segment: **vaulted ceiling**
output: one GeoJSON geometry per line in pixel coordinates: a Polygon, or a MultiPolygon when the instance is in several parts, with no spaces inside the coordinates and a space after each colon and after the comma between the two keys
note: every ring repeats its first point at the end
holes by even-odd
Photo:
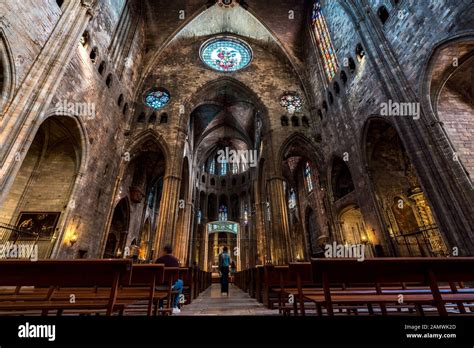
{"type": "Polygon", "coordinates": [[[272,1],[252,0],[240,0],[241,5],[231,9],[223,9],[214,5],[217,1],[209,0],[144,0],[142,11],[146,25],[146,51],[152,54],[184,29],[185,35],[201,36],[223,32],[228,32],[257,39],[264,39],[265,31],[275,38],[291,56],[301,60],[304,37],[303,33],[312,2],[303,0],[280,0],[277,7],[272,1]],[[197,21],[197,25],[189,27],[193,21],[197,21]]]}

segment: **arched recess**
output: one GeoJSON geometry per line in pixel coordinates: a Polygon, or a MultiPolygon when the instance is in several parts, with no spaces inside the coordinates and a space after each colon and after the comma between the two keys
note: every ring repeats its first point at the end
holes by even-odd
{"type": "Polygon", "coordinates": [[[432,123],[439,122],[442,130],[451,145],[450,153],[446,154],[448,160],[451,165],[458,165],[472,185],[474,173],[474,143],[472,136],[474,129],[474,86],[472,82],[474,74],[474,33],[457,35],[444,40],[435,46],[429,58],[423,78],[422,91],[421,95],[425,97],[423,106],[428,112],[432,123]]]}
{"type": "Polygon", "coordinates": [[[323,234],[328,235],[324,205],[323,191],[321,189],[320,160],[320,155],[307,138],[299,133],[295,133],[283,142],[278,155],[279,162],[278,168],[286,182],[285,186],[288,218],[292,239],[293,255],[300,260],[307,259],[315,252],[317,247],[316,242],[317,237],[323,234]],[[312,223],[308,225],[308,219],[307,215],[310,210],[314,214],[312,223]]]}
{"type": "MultiPolygon", "coordinates": [[[[19,170],[14,178],[0,210],[0,221],[18,227],[27,232],[39,234],[38,246],[40,258],[50,258],[54,247],[54,241],[61,240],[67,218],[68,212],[76,206],[71,200],[75,190],[78,176],[83,167],[83,134],[78,122],[74,117],[64,116],[52,116],[46,118],[39,127],[24,157],[19,156],[17,160],[22,161],[19,170]]],[[[25,243],[33,243],[30,238],[25,237],[25,243]]]]}
{"type": "Polygon", "coordinates": [[[365,225],[362,213],[360,209],[357,205],[349,205],[341,210],[338,216],[338,220],[341,227],[342,235],[342,242],[349,245],[358,245],[362,244],[366,246],[365,253],[366,257],[373,257],[373,251],[371,241],[373,238],[371,231],[368,231],[365,225]]]}
{"type": "Polygon", "coordinates": [[[130,204],[128,198],[122,198],[117,204],[114,210],[110,227],[109,232],[107,236],[103,258],[121,258],[123,255],[124,249],[128,234],[129,230],[130,218],[130,204]]]}
{"type": "MultiPolygon", "coordinates": [[[[147,218],[150,217],[151,230],[155,231],[157,222],[156,218],[159,214],[162,204],[162,195],[164,184],[164,179],[169,168],[168,162],[169,152],[165,142],[152,130],[148,130],[141,133],[134,138],[129,148],[124,153],[123,167],[121,170],[121,180],[116,184],[113,202],[116,202],[127,196],[129,197],[130,213],[130,224],[127,236],[124,243],[129,239],[138,238],[141,232],[147,218]]],[[[106,242],[113,220],[113,212],[111,211],[109,216],[108,225],[102,238],[102,252],[103,254],[106,242]]],[[[157,237],[154,232],[150,238],[150,252],[153,250],[157,237]]]]}
{"type": "Polygon", "coordinates": [[[9,102],[12,97],[15,86],[15,67],[12,58],[12,54],[5,34],[2,28],[0,28],[0,118],[2,117],[6,110],[9,102]]]}
{"type": "Polygon", "coordinates": [[[350,170],[347,164],[343,159],[339,157],[334,157],[331,170],[331,184],[332,194],[334,201],[341,199],[355,190],[355,188],[350,170]]]}
{"type": "Polygon", "coordinates": [[[404,146],[395,128],[386,120],[379,118],[371,118],[367,121],[366,128],[364,150],[367,160],[368,169],[372,179],[378,204],[381,210],[380,214],[387,229],[387,239],[393,247],[395,253],[400,256],[406,256],[406,235],[417,236],[424,246],[420,249],[428,250],[428,254],[434,256],[446,256],[448,252],[447,245],[436,223],[429,203],[423,191],[417,174],[416,169],[406,153],[404,146]],[[395,200],[403,212],[393,212],[395,200]],[[416,226],[410,222],[412,214],[416,217],[416,226]]]}

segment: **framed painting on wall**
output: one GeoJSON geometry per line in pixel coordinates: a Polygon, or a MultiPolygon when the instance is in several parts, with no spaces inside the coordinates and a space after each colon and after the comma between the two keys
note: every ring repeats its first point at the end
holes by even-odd
{"type": "Polygon", "coordinates": [[[26,233],[19,237],[22,239],[35,239],[39,236],[39,239],[51,239],[53,236],[60,216],[60,212],[21,212],[19,216],[18,221],[16,225],[18,229],[26,233]]]}

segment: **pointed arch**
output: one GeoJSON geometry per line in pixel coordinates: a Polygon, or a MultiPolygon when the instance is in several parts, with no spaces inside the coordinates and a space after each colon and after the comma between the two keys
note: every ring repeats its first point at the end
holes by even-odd
{"type": "MultiPolygon", "coordinates": [[[[306,156],[309,156],[312,161],[319,163],[323,163],[323,158],[321,154],[317,149],[312,143],[310,139],[301,133],[295,132],[285,139],[281,145],[277,157],[277,163],[279,164],[285,161],[288,151],[292,151],[290,147],[297,146],[303,150],[301,154],[304,152],[306,156]]],[[[320,166],[317,166],[318,170],[318,175],[323,179],[324,177],[320,171],[320,166]]],[[[280,166],[276,166],[281,170],[280,166]]]]}
{"type": "Polygon", "coordinates": [[[0,28],[0,119],[6,111],[8,105],[13,95],[16,84],[15,77],[16,75],[14,62],[12,58],[13,56],[10,46],[3,28],[0,28]]]}
{"type": "MultiPolygon", "coordinates": [[[[157,146],[159,150],[161,150],[164,155],[165,159],[165,163],[168,164],[170,159],[170,151],[167,145],[167,143],[162,136],[152,129],[147,129],[142,132],[138,133],[132,140],[129,148],[129,152],[131,156],[132,156],[140,152],[140,147],[149,141],[157,146]]],[[[169,165],[167,165],[166,172],[170,171],[169,165]]]]}

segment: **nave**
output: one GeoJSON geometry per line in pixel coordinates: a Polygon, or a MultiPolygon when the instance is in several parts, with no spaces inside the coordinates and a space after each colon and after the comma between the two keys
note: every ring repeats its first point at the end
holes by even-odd
{"type": "Polygon", "coordinates": [[[278,309],[269,309],[233,284],[230,284],[229,289],[229,296],[222,295],[220,291],[220,284],[214,283],[189,305],[184,306],[179,315],[189,316],[193,315],[216,316],[227,316],[272,315],[278,315],[278,309]]]}

